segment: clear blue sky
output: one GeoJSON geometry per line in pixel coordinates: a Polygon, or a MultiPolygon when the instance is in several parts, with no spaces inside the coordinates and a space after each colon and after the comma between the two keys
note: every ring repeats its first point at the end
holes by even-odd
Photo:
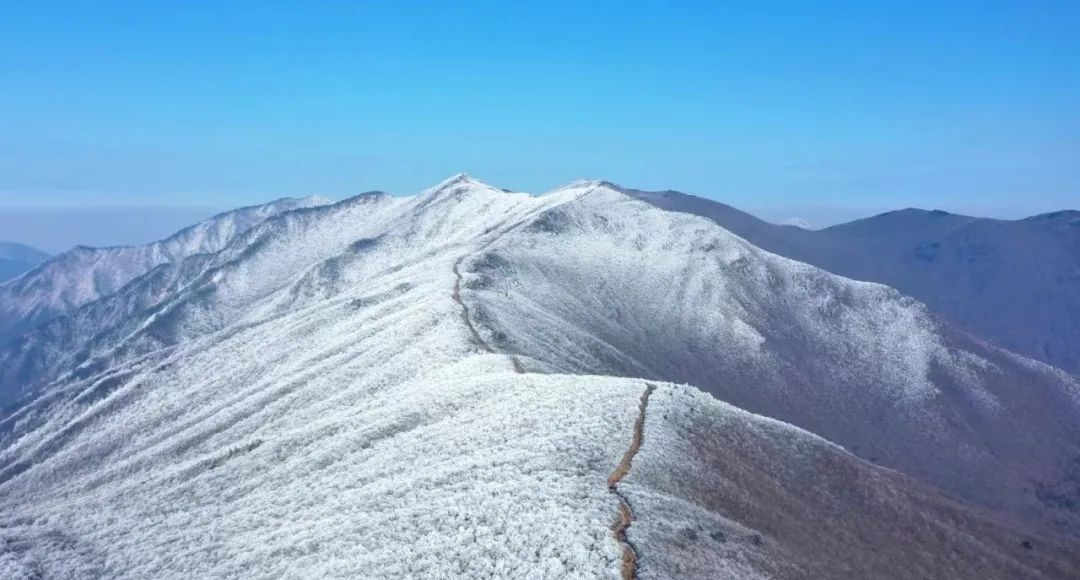
{"type": "Polygon", "coordinates": [[[601,178],[640,188],[675,188],[762,212],[825,213],[820,221],[899,206],[933,207],[986,214],[1031,213],[1080,204],[1080,1],[1005,2],[535,2],[267,2],[8,2],[0,19],[0,206],[130,205],[228,207],[286,195],[317,193],[337,198],[373,188],[408,194],[461,170],[503,187],[539,192],[580,177],[601,178]]]}

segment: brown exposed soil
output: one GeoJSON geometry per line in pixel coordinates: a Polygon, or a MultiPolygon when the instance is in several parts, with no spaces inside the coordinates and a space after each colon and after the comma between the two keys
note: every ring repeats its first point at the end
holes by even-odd
{"type": "Polygon", "coordinates": [[[639,413],[634,425],[634,430],[630,446],[617,466],[608,479],[609,490],[619,499],[619,516],[612,528],[616,541],[623,545],[622,566],[622,580],[635,580],[637,576],[637,550],[629,540],[627,536],[627,530],[631,525],[634,518],[632,510],[627,499],[618,488],[619,483],[628,474],[635,456],[642,445],[644,428],[645,415],[650,395],[655,389],[655,385],[647,385],[640,402],[639,413]]]}

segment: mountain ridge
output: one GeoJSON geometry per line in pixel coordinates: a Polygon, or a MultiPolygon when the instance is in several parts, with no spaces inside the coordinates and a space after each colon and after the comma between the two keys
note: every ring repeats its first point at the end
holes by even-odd
{"type": "Polygon", "coordinates": [[[245,207],[219,214],[156,242],[140,246],[118,246],[103,248],[79,246],[56,256],[16,278],[0,284],[0,343],[8,341],[34,326],[113,293],[135,278],[163,263],[175,261],[194,254],[217,251],[232,238],[273,214],[327,202],[315,196],[307,198],[284,198],[261,205],[245,207]]]}
{"type": "Polygon", "coordinates": [[[620,577],[625,551],[609,527],[621,514],[608,480],[643,424],[632,466],[617,485],[634,511],[625,537],[633,544],[638,577],[847,578],[983,578],[992,573],[1065,580],[1080,568],[1069,534],[1077,532],[1069,461],[1077,454],[1080,385],[1063,373],[952,331],[920,303],[880,284],[852,281],[760,249],[708,219],[658,208],[595,182],[579,182],[536,197],[460,181],[427,196],[375,196],[279,215],[252,228],[216,252],[161,265],[115,293],[28,333],[20,345],[0,348],[0,368],[11,369],[42,352],[83,352],[86,357],[45,357],[37,392],[0,421],[0,534],[23,547],[13,565],[69,573],[79,565],[106,576],[137,577],[306,575],[392,577],[620,577]],[[642,391],[656,385],[643,415],[642,391]]]}

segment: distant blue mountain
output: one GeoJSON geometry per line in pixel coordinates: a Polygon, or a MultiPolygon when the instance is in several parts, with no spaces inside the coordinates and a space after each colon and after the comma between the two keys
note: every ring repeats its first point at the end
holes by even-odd
{"type": "Polygon", "coordinates": [[[0,282],[13,278],[17,276],[50,258],[49,254],[45,252],[24,244],[13,242],[0,242],[0,282]]]}

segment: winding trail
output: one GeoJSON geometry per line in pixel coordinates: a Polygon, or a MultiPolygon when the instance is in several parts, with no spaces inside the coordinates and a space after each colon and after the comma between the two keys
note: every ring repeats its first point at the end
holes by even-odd
{"type": "MultiPolygon", "coordinates": [[[[453,263],[453,271],[455,275],[455,282],[453,290],[453,298],[462,309],[463,319],[474,340],[483,352],[494,353],[494,349],[480,336],[473,323],[467,306],[461,298],[461,289],[462,277],[460,269],[462,263],[467,256],[462,255],[453,263]]],[[[478,251],[484,251],[505,234],[528,223],[532,219],[551,208],[542,206],[527,213],[515,222],[506,227],[501,232],[497,231],[500,225],[495,225],[487,229],[483,235],[494,234],[492,238],[480,247],[478,251]]],[[[517,355],[509,355],[512,365],[513,371],[518,374],[523,374],[527,372],[517,355]]],[[[594,185],[583,192],[580,196],[584,196],[598,189],[600,186],[594,185]]]]}
{"type": "MultiPolygon", "coordinates": [[[[647,383],[640,400],[639,414],[634,424],[633,435],[629,447],[607,481],[608,489],[619,501],[619,514],[611,529],[615,540],[623,546],[621,576],[622,580],[636,580],[638,568],[638,551],[628,537],[627,531],[635,518],[628,499],[619,489],[620,482],[629,473],[633,461],[643,442],[645,417],[649,399],[656,387],[647,383]]],[[[453,300],[461,307],[463,319],[474,341],[484,353],[496,352],[480,335],[472,321],[469,309],[461,297],[462,276],[460,267],[466,256],[462,256],[456,260],[453,266],[455,281],[453,292],[453,300]]],[[[509,355],[515,373],[522,374],[526,372],[517,356],[509,355]]]]}
{"type": "Polygon", "coordinates": [[[637,550],[627,536],[627,531],[633,522],[634,516],[629,502],[625,495],[619,490],[619,483],[629,472],[633,461],[643,442],[645,416],[650,396],[656,387],[648,383],[641,397],[639,408],[639,415],[634,424],[634,430],[630,446],[617,466],[608,479],[608,488],[619,501],[619,516],[612,528],[615,539],[623,545],[622,566],[622,580],[637,580],[637,550]]]}
{"type": "MultiPolygon", "coordinates": [[[[462,315],[464,322],[475,342],[484,353],[495,353],[494,349],[480,336],[472,321],[468,307],[463,301],[461,297],[461,288],[462,278],[460,267],[466,256],[462,256],[456,260],[453,266],[453,271],[455,275],[455,281],[452,295],[454,300],[462,308],[462,315]]],[[[515,373],[521,374],[525,373],[524,367],[516,355],[510,355],[512,366],[515,373]]]]}
{"type": "Polygon", "coordinates": [[[460,266],[466,256],[462,256],[456,260],[453,266],[453,271],[455,275],[455,281],[453,291],[453,298],[461,308],[463,319],[473,339],[482,350],[487,353],[493,353],[494,351],[481,337],[472,322],[468,307],[462,300],[460,293],[462,280],[462,276],[460,270],[460,266]]]}

